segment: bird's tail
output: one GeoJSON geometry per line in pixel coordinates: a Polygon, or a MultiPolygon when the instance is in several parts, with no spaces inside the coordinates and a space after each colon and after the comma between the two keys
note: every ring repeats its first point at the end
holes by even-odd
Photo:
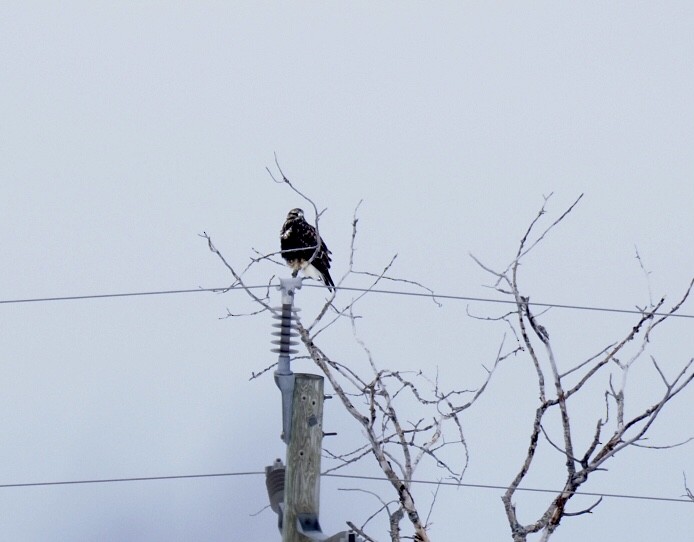
{"type": "Polygon", "coordinates": [[[333,292],[335,286],[333,281],[330,275],[328,270],[325,270],[322,274],[323,281],[328,288],[330,292],[333,292]]]}

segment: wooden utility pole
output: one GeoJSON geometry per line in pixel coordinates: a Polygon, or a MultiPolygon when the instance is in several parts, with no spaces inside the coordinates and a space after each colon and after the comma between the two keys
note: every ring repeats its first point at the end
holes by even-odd
{"type": "Polygon", "coordinates": [[[285,479],[283,530],[282,542],[307,542],[315,539],[301,533],[320,533],[320,527],[318,523],[320,488],[320,470],[323,429],[324,378],[318,375],[296,373],[295,380],[291,425],[291,438],[288,444],[285,479]]]}
{"type": "Polygon", "coordinates": [[[319,524],[320,470],[323,430],[324,380],[322,376],[311,374],[295,374],[290,369],[291,355],[298,353],[293,347],[298,344],[296,331],[297,309],[293,308],[294,292],[301,287],[301,278],[293,277],[279,280],[282,293],[282,307],[273,311],[273,318],[280,321],[274,324],[273,336],[279,337],[271,342],[278,346],[272,350],[279,355],[274,377],[282,397],[282,439],[287,445],[286,469],[278,459],[270,466],[266,467],[266,484],[272,508],[278,515],[283,542],[356,542],[359,538],[351,531],[343,531],[331,536],[324,535],[319,524]]]}

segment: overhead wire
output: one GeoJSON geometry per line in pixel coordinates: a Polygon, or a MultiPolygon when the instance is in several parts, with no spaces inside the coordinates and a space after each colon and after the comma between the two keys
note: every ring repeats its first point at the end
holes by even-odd
{"type": "MultiPolygon", "coordinates": [[[[268,289],[268,284],[247,286],[230,286],[211,288],[177,289],[48,297],[9,299],[0,300],[0,304],[12,304],[120,298],[208,292],[221,293],[229,291],[248,289],[268,289]]],[[[0,484],[0,489],[27,487],[37,487],[153,481],[209,478],[260,475],[264,472],[249,472],[238,472],[117,478],[73,480],[45,482],[31,482],[0,484]]],[[[443,294],[342,286],[335,289],[339,290],[380,294],[408,296],[486,303],[515,304],[515,300],[509,300],[449,294],[443,294]]],[[[532,302],[529,304],[538,307],[642,315],[642,311],[634,309],[624,309],[584,305],[532,302]]],[[[592,492],[575,492],[576,495],[670,502],[692,503],[692,499],[627,494],[592,492]]],[[[408,482],[419,484],[427,484],[507,491],[507,486],[446,481],[424,480],[413,480],[408,482]]],[[[387,481],[386,478],[371,476],[348,475],[329,473],[321,475],[327,477],[381,481],[387,481]]],[[[518,487],[516,491],[548,493],[557,493],[557,490],[538,488],[518,487]]],[[[654,313],[654,315],[694,319],[691,314],[654,313]]],[[[304,287],[322,288],[322,285],[305,284],[304,287]]]]}
{"type": "Polygon", "coordinates": [[[18,483],[0,484],[0,489],[12,488],[72,485],[100,484],[126,482],[167,480],[192,479],[239,476],[258,475],[263,472],[250,471],[250,472],[216,473],[202,474],[180,475],[154,476],[121,478],[91,479],[44,482],[30,482],[18,483]]]}
{"type": "MultiPolygon", "coordinates": [[[[169,295],[206,292],[223,293],[230,291],[265,289],[273,286],[264,285],[240,286],[231,286],[211,288],[177,289],[114,293],[28,298],[6,299],[0,299],[0,304],[14,304],[48,302],[117,298],[169,295]]],[[[416,297],[485,303],[508,304],[515,304],[515,300],[468,296],[463,295],[430,293],[369,288],[350,287],[340,286],[335,288],[337,290],[390,295],[411,296],[416,297]]],[[[628,309],[582,305],[539,302],[532,301],[528,304],[535,307],[575,310],[641,315],[644,311],[636,309],[628,309]]],[[[666,316],[676,318],[694,319],[694,314],[655,312],[653,316],[666,316]]],[[[323,288],[323,285],[304,284],[303,287],[323,288]]]]}
{"type": "MultiPolygon", "coordinates": [[[[232,472],[197,474],[116,478],[74,480],[43,482],[33,482],[0,484],[0,489],[38,487],[116,483],[135,482],[214,478],[244,476],[256,476],[266,474],[261,471],[248,471],[246,472],[232,472]]],[[[690,498],[678,498],[643,495],[597,492],[575,491],[575,495],[651,501],[686,503],[694,504],[690,498]]],[[[421,484],[479,489],[498,490],[506,491],[509,486],[460,482],[440,480],[427,480],[414,479],[402,481],[417,484],[421,484]]],[[[347,474],[325,473],[320,476],[342,479],[361,480],[388,482],[387,478],[383,477],[347,474]]],[[[563,490],[527,487],[517,487],[516,491],[557,494],[563,490]]]]}

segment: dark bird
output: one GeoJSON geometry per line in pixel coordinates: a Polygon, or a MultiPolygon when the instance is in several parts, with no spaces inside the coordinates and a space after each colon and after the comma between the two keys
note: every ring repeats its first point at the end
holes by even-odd
{"type": "Polygon", "coordinates": [[[330,251],[325,243],[318,235],[316,229],[305,220],[303,209],[295,208],[290,211],[281,229],[281,246],[282,256],[293,271],[295,277],[300,269],[308,277],[321,280],[332,292],[334,288],[334,284],[329,272],[331,262],[330,251]]]}

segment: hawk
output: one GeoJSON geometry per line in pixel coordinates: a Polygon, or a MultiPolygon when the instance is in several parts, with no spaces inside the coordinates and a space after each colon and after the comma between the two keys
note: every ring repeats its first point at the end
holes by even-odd
{"type": "Polygon", "coordinates": [[[308,277],[320,280],[326,285],[331,292],[334,290],[334,283],[329,272],[331,260],[330,251],[325,243],[318,235],[316,229],[305,220],[303,209],[295,208],[290,211],[281,229],[280,236],[282,256],[293,271],[295,277],[300,269],[308,277]]]}

